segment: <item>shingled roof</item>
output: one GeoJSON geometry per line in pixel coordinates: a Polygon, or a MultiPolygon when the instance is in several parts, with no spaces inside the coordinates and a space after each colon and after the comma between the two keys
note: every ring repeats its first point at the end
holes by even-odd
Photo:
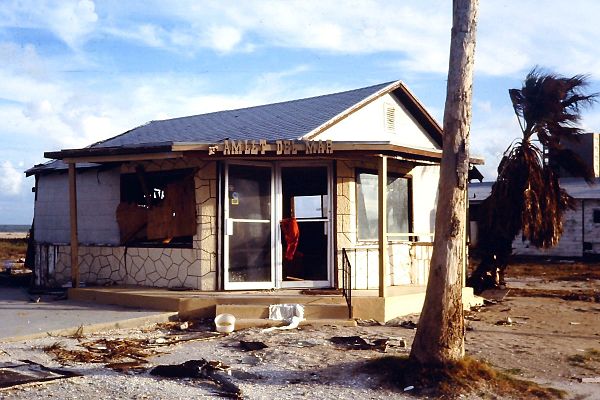
{"type": "Polygon", "coordinates": [[[164,120],[153,121],[117,136],[95,144],[90,147],[109,147],[176,142],[199,142],[210,143],[219,142],[225,139],[244,139],[289,140],[301,138],[356,104],[396,82],[388,82],[372,86],[333,94],[233,110],[222,111],[164,120]]]}

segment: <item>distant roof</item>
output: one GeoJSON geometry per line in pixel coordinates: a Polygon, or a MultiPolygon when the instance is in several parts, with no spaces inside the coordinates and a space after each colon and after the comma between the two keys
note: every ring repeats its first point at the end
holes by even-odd
{"type": "MultiPolygon", "coordinates": [[[[569,195],[576,199],[600,199],[600,178],[596,178],[594,186],[587,184],[583,178],[560,178],[560,186],[566,190],[569,195]]],[[[473,203],[478,203],[486,199],[491,193],[491,188],[494,182],[483,182],[479,183],[469,183],[469,201],[473,203]]]]}

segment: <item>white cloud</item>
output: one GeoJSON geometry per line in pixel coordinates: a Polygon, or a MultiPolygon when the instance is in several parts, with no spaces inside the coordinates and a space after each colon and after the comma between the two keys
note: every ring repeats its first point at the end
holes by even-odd
{"type": "Polygon", "coordinates": [[[49,15],[47,19],[50,29],[54,32],[71,47],[77,48],[87,37],[90,33],[94,31],[98,16],[95,11],[95,5],[93,1],[89,0],[76,0],[66,1],[62,0],[48,8],[49,15]]]}
{"type": "Polygon", "coordinates": [[[15,168],[10,161],[3,161],[0,165],[0,192],[4,195],[16,195],[20,194],[22,189],[24,178],[23,173],[15,168]]]}
{"type": "MultiPolygon", "coordinates": [[[[0,12],[0,26],[48,29],[75,50],[91,38],[110,35],[144,45],[187,54],[195,54],[207,48],[222,54],[252,51],[257,48],[280,47],[312,50],[340,54],[370,54],[380,52],[398,52],[398,67],[409,71],[445,73],[447,69],[451,19],[451,2],[440,0],[396,2],[370,0],[341,2],[333,0],[292,0],[283,2],[271,0],[249,0],[238,3],[191,0],[182,0],[177,2],[147,1],[141,10],[139,4],[126,2],[100,2],[97,7],[92,0],[53,0],[39,1],[34,8],[16,0],[6,0],[0,12]]],[[[583,0],[561,1],[546,1],[543,7],[531,1],[480,1],[476,57],[476,72],[490,75],[519,75],[536,64],[557,68],[564,74],[599,71],[600,62],[596,56],[596,45],[600,40],[600,29],[595,21],[600,13],[600,4],[583,0]]]]}
{"type": "Polygon", "coordinates": [[[89,37],[95,31],[98,20],[98,16],[95,10],[95,3],[91,0],[48,0],[38,1],[34,4],[15,0],[4,0],[0,11],[0,26],[5,27],[31,28],[38,29],[47,29],[73,49],[78,49],[89,37]]]}
{"type": "Polygon", "coordinates": [[[240,43],[242,36],[240,30],[230,26],[211,26],[208,31],[208,39],[210,47],[216,50],[224,53],[232,51],[236,45],[240,43]]]}

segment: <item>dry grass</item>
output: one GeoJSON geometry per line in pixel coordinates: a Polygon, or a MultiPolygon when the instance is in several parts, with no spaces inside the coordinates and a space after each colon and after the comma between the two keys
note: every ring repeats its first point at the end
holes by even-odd
{"type": "Polygon", "coordinates": [[[16,260],[20,258],[24,258],[26,253],[27,245],[27,239],[14,239],[0,239],[0,260],[16,260]]]}
{"type": "Polygon", "coordinates": [[[401,390],[410,386],[415,386],[411,393],[418,395],[431,396],[442,399],[453,399],[465,394],[474,394],[482,398],[493,398],[497,396],[504,398],[533,399],[564,399],[565,393],[556,389],[543,387],[533,382],[518,379],[494,369],[488,364],[468,357],[458,362],[451,363],[443,367],[426,367],[416,364],[405,357],[385,357],[369,361],[365,371],[378,375],[386,381],[401,390]]]}

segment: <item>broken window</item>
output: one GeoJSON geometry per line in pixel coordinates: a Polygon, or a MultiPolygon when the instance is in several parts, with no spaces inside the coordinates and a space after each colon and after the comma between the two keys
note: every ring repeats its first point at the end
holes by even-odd
{"type": "Polygon", "coordinates": [[[596,223],[600,223],[600,209],[594,209],[593,212],[593,222],[596,223]]]}
{"type": "Polygon", "coordinates": [[[117,210],[117,219],[119,226],[122,244],[143,246],[178,247],[192,247],[192,238],[196,231],[195,197],[194,188],[194,171],[189,169],[155,172],[147,173],[139,166],[134,174],[121,174],[121,201],[117,210]]]}
{"type": "MultiPolygon", "coordinates": [[[[378,175],[375,173],[358,170],[356,179],[357,187],[357,228],[359,240],[377,240],[378,236],[378,175]]],[[[388,174],[387,183],[387,231],[390,233],[409,233],[412,227],[411,220],[412,215],[411,204],[411,181],[409,178],[392,174],[388,174]]]]}

